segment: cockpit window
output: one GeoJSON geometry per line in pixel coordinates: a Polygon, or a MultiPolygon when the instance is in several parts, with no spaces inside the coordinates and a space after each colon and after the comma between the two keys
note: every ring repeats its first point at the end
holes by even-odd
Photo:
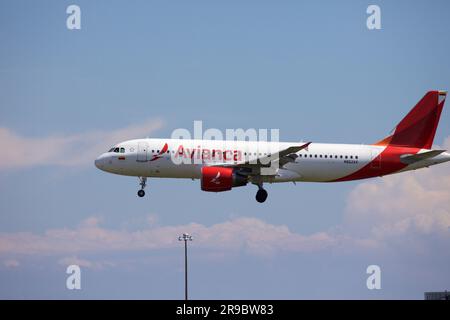
{"type": "Polygon", "coordinates": [[[115,147],[111,148],[108,152],[121,153],[125,153],[125,148],[123,147],[115,147]]]}

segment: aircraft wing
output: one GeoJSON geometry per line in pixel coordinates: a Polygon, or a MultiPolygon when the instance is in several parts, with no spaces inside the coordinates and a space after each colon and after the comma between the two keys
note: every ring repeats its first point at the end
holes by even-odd
{"type": "Polygon", "coordinates": [[[275,153],[270,154],[260,158],[254,159],[250,161],[245,161],[233,163],[209,164],[212,166],[230,167],[243,168],[255,168],[270,167],[271,162],[278,162],[280,168],[286,164],[290,162],[294,162],[298,156],[296,153],[301,150],[308,148],[311,142],[300,145],[295,145],[279,151],[275,153]]]}
{"type": "Polygon", "coordinates": [[[283,150],[278,153],[279,157],[278,156],[279,162],[279,166],[282,167],[286,164],[290,162],[294,162],[298,156],[296,153],[304,149],[307,149],[311,142],[298,146],[293,146],[283,150]]]}
{"type": "Polygon", "coordinates": [[[424,153],[412,154],[407,154],[400,156],[401,163],[402,162],[406,164],[411,164],[420,161],[435,157],[436,156],[446,151],[447,150],[431,150],[433,151],[422,152],[424,153]]]}

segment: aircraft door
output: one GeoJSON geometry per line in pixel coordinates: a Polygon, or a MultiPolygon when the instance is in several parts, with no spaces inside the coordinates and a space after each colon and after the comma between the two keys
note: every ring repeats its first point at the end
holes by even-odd
{"type": "Polygon", "coordinates": [[[145,162],[150,160],[150,157],[149,146],[147,142],[140,142],[138,143],[137,160],[139,162],[145,162]]]}

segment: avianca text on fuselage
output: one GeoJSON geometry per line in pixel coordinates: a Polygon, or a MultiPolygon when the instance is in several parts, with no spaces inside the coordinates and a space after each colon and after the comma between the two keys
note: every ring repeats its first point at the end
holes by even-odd
{"type": "Polygon", "coordinates": [[[213,161],[242,161],[242,151],[238,150],[222,150],[217,148],[213,149],[206,148],[199,145],[195,148],[185,148],[181,143],[178,147],[172,159],[175,159],[175,163],[184,163],[187,161],[177,161],[177,159],[193,160],[197,160],[201,163],[213,161]]]}
{"type": "Polygon", "coordinates": [[[103,171],[123,175],[139,177],[141,187],[137,194],[141,197],[145,195],[144,189],[148,177],[199,179],[202,191],[219,192],[230,190],[235,187],[244,186],[250,183],[259,187],[255,198],[259,202],[265,202],[268,192],[262,187],[266,183],[293,182],[336,182],[370,178],[423,168],[449,161],[450,155],[446,150],[432,150],[432,145],[447,93],[443,91],[429,91],[396,126],[392,134],[377,142],[369,145],[343,144],[325,144],[321,143],[207,140],[171,139],[138,139],[121,142],[95,160],[95,165],[103,171]]]}

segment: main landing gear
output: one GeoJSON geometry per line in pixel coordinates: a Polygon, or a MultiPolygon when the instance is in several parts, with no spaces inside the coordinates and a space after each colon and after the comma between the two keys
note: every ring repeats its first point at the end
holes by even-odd
{"type": "Polygon", "coordinates": [[[144,189],[146,186],[147,177],[139,177],[141,189],[137,192],[137,194],[139,197],[143,197],[145,196],[145,192],[144,189]]]}
{"type": "Polygon", "coordinates": [[[261,183],[258,187],[259,188],[256,194],[256,198],[255,196],[257,202],[261,203],[265,202],[268,196],[268,194],[267,192],[263,187],[261,183]]]}

